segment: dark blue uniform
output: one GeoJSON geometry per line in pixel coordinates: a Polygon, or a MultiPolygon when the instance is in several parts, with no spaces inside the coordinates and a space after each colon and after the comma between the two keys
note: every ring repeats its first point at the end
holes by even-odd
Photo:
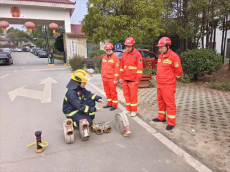
{"type": "Polygon", "coordinates": [[[88,122],[91,127],[92,121],[95,117],[96,108],[95,105],[96,105],[95,101],[99,101],[97,100],[102,99],[101,97],[91,93],[91,92],[86,90],[85,88],[81,88],[79,85],[76,89],[75,89],[70,90],[69,88],[65,96],[63,104],[63,112],[67,118],[71,118],[73,120],[75,128],[79,126],[79,120],[83,119],[87,119],[88,122]]]}

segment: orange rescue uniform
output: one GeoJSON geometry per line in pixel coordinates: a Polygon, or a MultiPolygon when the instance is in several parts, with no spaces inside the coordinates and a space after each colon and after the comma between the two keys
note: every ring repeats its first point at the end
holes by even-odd
{"type": "Polygon", "coordinates": [[[119,75],[119,60],[117,56],[113,53],[109,58],[107,55],[107,54],[103,56],[101,69],[102,73],[101,75],[102,77],[104,88],[104,89],[106,93],[107,101],[109,106],[114,106],[116,109],[118,105],[118,100],[117,95],[116,86],[114,83],[114,81],[118,81],[119,75]]]}
{"type": "Polygon", "coordinates": [[[157,73],[156,79],[157,81],[157,85],[158,105],[159,109],[158,114],[158,119],[162,121],[167,118],[166,117],[166,113],[167,111],[168,119],[168,125],[175,126],[176,110],[175,98],[174,97],[176,90],[176,82],[180,77],[183,73],[182,67],[181,65],[181,61],[179,57],[176,53],[171,50],[170,50],[165,54],[165,58],[161,53],[158,58],[157,73]]]}
{"type": "Polygon", "coordinates": [[[135,83],[138,82],[139,84],[141,77],[142,79],[143,68],[143,64],[142,57],[139,51],[138,51],[134,48],[132,52],[128,53],[127,51],[123,53],[120,66],[120,79],[124,80],[123,81],[123,91],[126,102],[126,109],[129,111],[133,112],[137,112],[137,108],[138,94],[137,96],[138,90],[138,84],[135,83]]]}

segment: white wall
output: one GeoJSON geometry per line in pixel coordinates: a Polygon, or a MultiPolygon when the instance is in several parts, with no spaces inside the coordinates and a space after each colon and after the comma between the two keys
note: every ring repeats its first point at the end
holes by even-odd
{"type": "Polygon", "coordinates": [[[87,57],[87,42],[86,44],[87,38],[79,38],[69,37],[65,35],[65,39],[64,42],[66,42],[67,58],[67,62],[69,59],[70,58],[74,57],[74,55],[80,55],[85,57],[86,59],[87,57]]]}
{"type": "MultiPolygon", "coordinates": [[[[221,51],[221,47],[222,35],[222,31],[218,29],[216,31],[216,50],[220,55],[221,51]]],[[[228,31],[227,34],[227,39],[229,39],[230,39],[230,31],[228,31]]],[[[226,43],[225,56],[226,58],[227,46],[227,41],[226,39],[226,43]]],[[[206,46],[206,37],[204,37],[204,46],[206,46]]]]}
{"type": "MultiPolygon", "coordinates": [[[[60,27],[60,25],[64,27],[66,33],[67,32],[71,32],[70,21],[70,9],[58,8],[54,8],[46,6],[40,7],[42,6],[32,6],[20,5],[8,4],[4,4],[0,3],[0,20],[5,20],[9,22],[11,24],[23,24],[28,21],[34,22],[36,24],[42,24],[47,25],[53,22],[57,23],[60,27]],[[10,11],[12,7],[17,7],[19,8],[21,12],[20,17],[17,18],[13,17],[10,11]]],[[[21,1],[17,1],[15,2],[19,2],[21,1]]]]}

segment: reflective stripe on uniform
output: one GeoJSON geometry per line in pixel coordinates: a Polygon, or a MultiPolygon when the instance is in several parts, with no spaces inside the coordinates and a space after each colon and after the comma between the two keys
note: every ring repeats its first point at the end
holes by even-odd
{"type": "Polygon", "coordinates": [[[176,75],[175,74],[176,78],[180,79],[179,78],[181,77],[176,75]]]}
{"type": "Polygon", "coordinates": [[[131,106],[137,106],[137,104],[131,104],[131,106]]]}
{"type": "Polygon", "coordinates": [[[166,114],[166,111],[158,111],[158,113],[166,114]]]}
{"type": "Polygon", "coordinates": [[[119,74],[115,74],[115,76],[119,76],[119,74]]]}
{"type": "Polygon", "coordinates": [[[106,60],[104,59],[101,61],[106,62],[106,60]]]}
{"type": "Polygon", "coordinates": [[[129,69],[137,69],[137,67],[131,66],[129,66],[129,69]]]}
{"type": "Polygon", "coordinates": [[[95,112],[93,112],[88,114],[91,116],[92,115],[95,115],[95,112]]]}
{"type": "Polygon", "coordinates": [[[77,113],[79,110],[75,110],[77,111],[74,111],[68,114],[65,114],[66,117],[70,117],[77,113]]]}
{"type": "Polygon", "coordinates": [[[126,68],[126,66],[123,67],[126,68]]]}
{"type": "Polygon", "coordinates": [[[171,61],[167,59],[168,60],[164,60],[163,63],[173,64],[172,63],[172,61],[171,61]]]}
{"type": "Polygon", "coordinates": [[[158,62],[161,62],[161,59],[158,59],[158,62]]]}
{"type": "Polygon", "coordinates": [[[63,98],[67,101],[68,100],[66,96],[63,98]]]}
{"type": "Polygon", "coordinates": [[[168,118],[175,119],[177,117],[174,115],[168,115],[168,118]]]}
{"type": "Polygon", "coordinates": [[[77,123],[75,121],[74,123],[74,127],[78,127],[77,123]]]}
{"type": "Polygon", "coordinates": [[[126,103],[126,105],[130,105],[130,103],[126,103]]]}
{"type": "Polygon", "coordinates": [[[142,71],[137,70],[137,74],[138,73],[142,74],[144,72],[142,71]]]}
{"type": "Polygon", "coordinates": [[[118,101],[111,101],[114,103],[118,103],[118,101]]]}
{"type": "Polygon", "coordinates": [[[107,99],[107,101],[113,101],[111,99],[107,99]]]}
{"type": "Polygon", "coordinates": [[[85,105],[85,109],[84,112],[87,113],[88,113],[89,109],[89,106],[85,105]]]}
{"type": "Polygon", "coordinates": [[[82,100],[81,96],[80,98],[79,96],[79,100],[82,100]]]}
{"type": "Polygon", "coordinates": [[[95,93],[91,98],[93,101],[95,99],[96,95],[95,93]]]}
{"type": "Polygon", "coordinates": [[[113,63],[114,63],[114,60],[108,60],[108,62],[113,63]]]}
{"type": "Polygon", "coordinates": [[[124,71],[124,69],[120,69],[120,71],[124,71]]]}

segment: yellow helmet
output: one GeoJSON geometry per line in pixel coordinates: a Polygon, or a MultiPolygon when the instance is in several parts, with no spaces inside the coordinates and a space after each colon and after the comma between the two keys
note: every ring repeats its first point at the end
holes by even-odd
{"type": "Polygon", "coordinates": [[[76,70],[71,76],[71,79],[78,82],[84,82],[85,83],[89,81],[89,78],[87,72],[81,69],[76,70]]]}

